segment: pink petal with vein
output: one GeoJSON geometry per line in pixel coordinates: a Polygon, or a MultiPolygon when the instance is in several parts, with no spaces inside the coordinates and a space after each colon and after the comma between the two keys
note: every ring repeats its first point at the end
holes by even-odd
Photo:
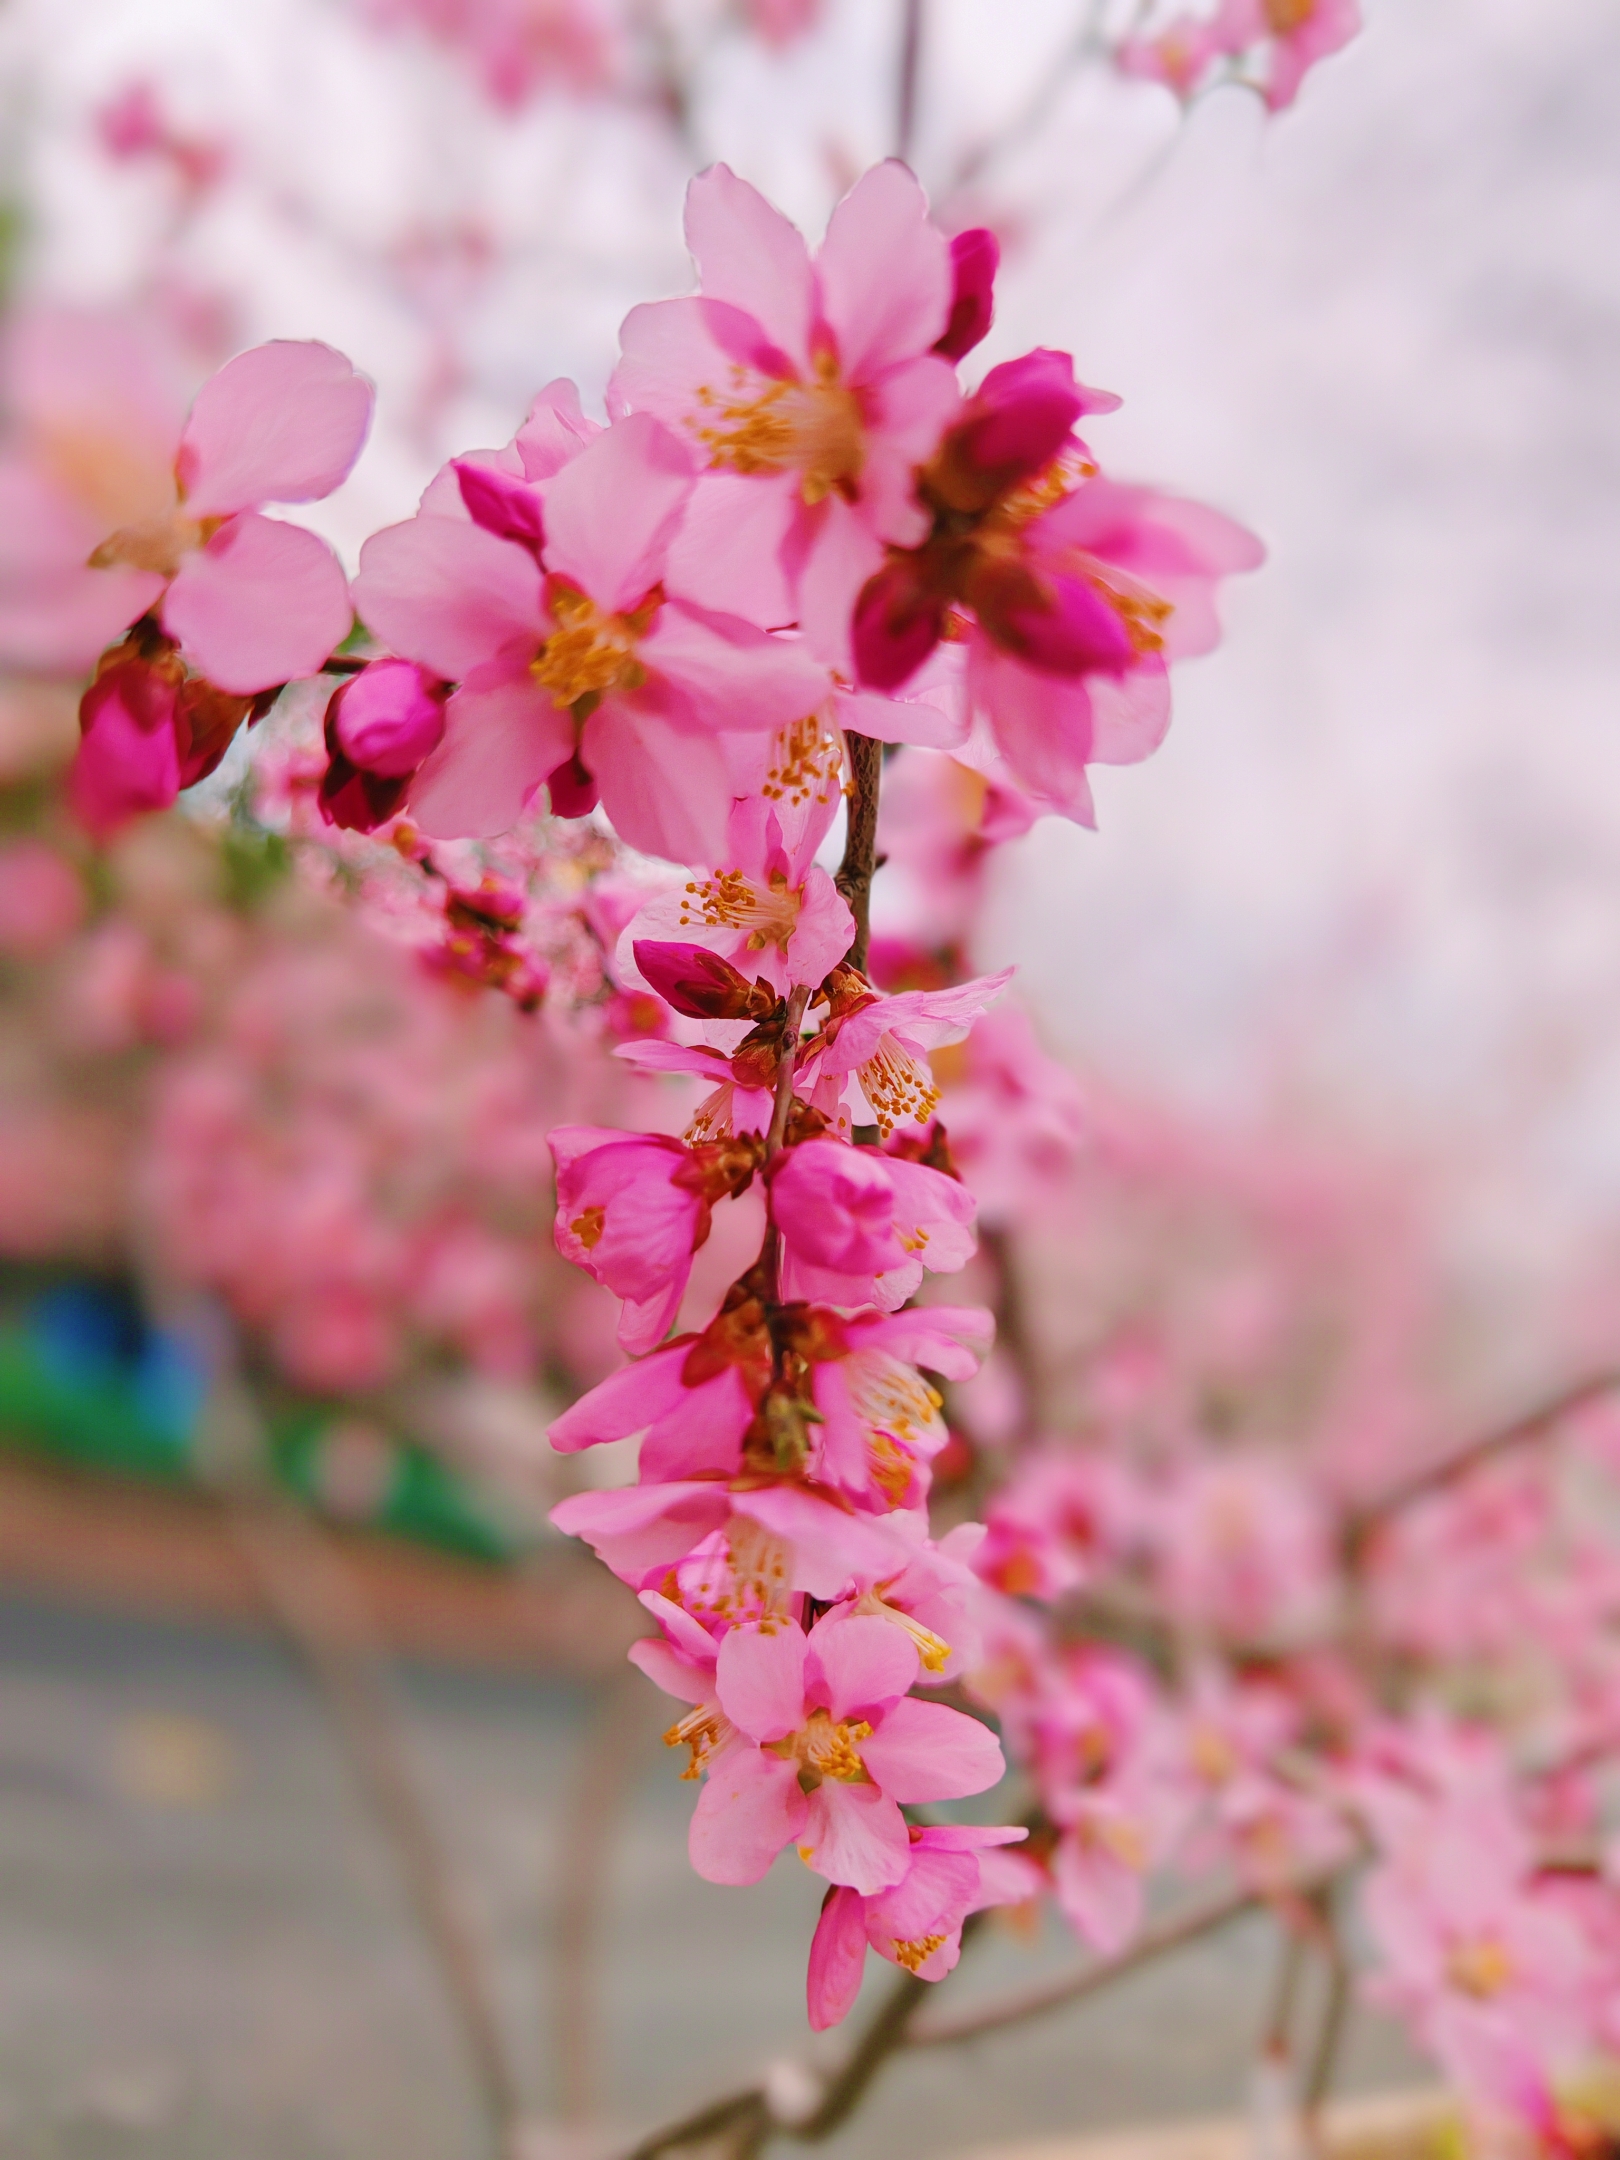
{"type": "Polygon", "coordinates": [[[317,673],[351,629],[353,614],[343,569],[327,543],[307,530],[249,511],[227,521],[202,548],[188,552],[162,603],[163,628],[178,641],[188,662],[223,691],[246,694],[317,673]]]}
{"type": "Polygon", "coordinates": [[[324,343],[275,340],[240,355],[217,372],[199,391],[181,438],[175,467],[187,508],[196,517],[226,516],[264,503],[310,501],[329,495],[348,474],[364,443],[372,413],[373,389],[341,353],[324,343]]]}

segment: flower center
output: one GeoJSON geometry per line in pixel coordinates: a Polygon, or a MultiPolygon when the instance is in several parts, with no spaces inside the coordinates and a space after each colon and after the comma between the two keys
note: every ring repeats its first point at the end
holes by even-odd
{"type": "Polygon", "coordinates": [[[732,364],[730,386],[721,392],[706,384],[696,392],[700,411],[687,424],[709,452],[711,467],[746,473],[798,470],[804,503],[814,506],[835,491],[853,501],[864,462],[864,426],[859,400],[837,378],[836,362],[824,355],[816,363],[816,380],[808,384],[780,379],[768,380],[764,389],[750,396],[761,376],[740,362],[732,364]]]}
{"type": "Polygon", "coordinates": [[[702,1774],[709,1758],[733,1730],[723,1713],[713,1704],[700,1704],[671,1726],[663,1735],[664,1744],[671,1747],[685,1745],[690,1751],[688,1764],[680,1773],[683,1780],[695,1780],[702,1774]]]}
{"type": "Polygon", "coordinates": [[[759,952],[769,943],[784,951],[796,926],[801,904],[801,888],[789,887],[785,871],[772,871],[762,889],[741,870],[727,870],[701,882],[691,881],[686,885],[680,921],[682,927],[696,926],[747,931],[747,949],[759,952]]]}
{"type": "Polygon", "coordinates": [[[88,559],[88,567],[126,566],[168,577],[177,574],[183,554],[201,546],[225,520],[221,518],[194,519],[178,508],[166,514],[121,527],[98,545],[88,559]]]}
{"type": "Polygon", "coordinates": [[[588,1208],[570,1224],[570,1230],[587,1251],[593,1250],[602,1237],[605,1226],[605,1209],[599,1205],[588,1208]]]}
{"type": "Polygon", "coordinates": [[[871,1736],[873,1727],[865,1721],[834,1721],[827,1709],[812,1710],[806,1724],[797,1732],[769,1745],[770,1751],[799,1765],[800,1784],[809,1792],[826,1779],[847,1783],[868,1783],[872,1782],[858,1752],[858,1743],[871,1736]]]}
{"type": "Polygon", "coordinates": [[[1446,1965],[1447,1978],[1457,1989],[1477,1999],[1486,2000],[1500,1993],[1513,1976],[1513,1962],[1504,1945],[1496,1939],[1488,1937],[1457,1946],[1449,1954],[1446,1965]]]}
{"type": "Polygon", "coordinates": [[[553,584],[547,600],[555,628],[530,665],[531,676],[550,693],[556,706],[567,709],[588,698],[593,705],[611,690],[639,688],[646,680],[646,670],[637,656],[637,645],[662,600],[655,592],[630,615],[602,614],[588,596],[568,586],[553,584]]]}
{"type": "Polygon", "coordinates": [[[1316,12],[1316,0],[1263,0],[1263,13],[1269,30],[1273,36],[1280,37],[1290,35],[1305,26],[1316,12]]]}

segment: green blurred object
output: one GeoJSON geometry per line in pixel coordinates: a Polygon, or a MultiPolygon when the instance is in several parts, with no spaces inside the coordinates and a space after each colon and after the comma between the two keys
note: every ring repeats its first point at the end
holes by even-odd
{"type": "MultiPolygon", "coordinates": [[[[123,1285],[71,1280],[53,1285],[0,1322],[0,1444],[28,1446],[81,1467],[176,1486],[197,1481],[196,1438],[206,1379],[185,1342],[150,1326],[123,1285]]],[[[300,1401],[272,1413],[269,1425],[269,1460],[279,1483],[330,1519],[387,1533],[484,1562],[505,1563],[526,1550],[530,1539],[474,1487],[426,1449],[396,1437],[342,1404],[300,1401]]]]}

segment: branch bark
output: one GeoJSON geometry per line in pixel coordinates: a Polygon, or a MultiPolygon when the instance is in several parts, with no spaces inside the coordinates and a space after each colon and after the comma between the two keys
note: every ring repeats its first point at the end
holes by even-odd
{"type": "Polygon", "coordinates": [[[897,86],[896,127],[896,156],[909,162],[912,153],[918,105],[922,36],[922,0],[902,0],[901,39],[897,86]]]}
{"type": "Polygon", "coordinates": [[[1489,1430],[1394,1483],[1351,1518],[1347,1540],[1352,1559],[1359,1554],[1374,1531],[1414,1502],[1450,1484],[1500,1454],[1545,1436],[1568,1416],[1620,1389],[1620,1372],[1610,1371],[1591,1375],[1571,1385],[1506,1424],[1489,1430]]]}
{"type": "Polygon", "coordinates": [[[853,731],[845,734],[851,769],[851,790],[847,801],[845,849],[835,883],[855,918],[855,935],[847,956],[850,965],[865,972],[870,938],[870,890],[876,866],[876,838],[882,767],[882,743],[853,731]]]}

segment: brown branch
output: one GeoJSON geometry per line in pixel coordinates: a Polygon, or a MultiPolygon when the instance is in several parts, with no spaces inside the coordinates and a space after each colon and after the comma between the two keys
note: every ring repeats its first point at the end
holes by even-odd
{"type": "Polygon", "coordinates": [[[1544,1436],[1577,1411],[1620,1389],[1620,1373],[1612,1371],[1591,1375],[1571,1385],[1503,1426],[1490,1430],[1398,1480],[1352,1516],[1346,1539],[1352,1558],[1358,1556],[1374,1531],[1414,1502],[1454,1482],[1500,1454],[1544,1436]]]}
{"type": "Polygon", "coordinates": [[[845,738],[850,762],[851,786],[847,802],[845,849],[834,883],[855,917],[855,934],[847,956],[848,964],[864,972],[866,968],[870,935],[870,890],[876,866],[876,838],[883,751],[880,741],[849,730],[845,738]]]}
{"type": "Polygon", "coordinates": [[[641,1675],[629,1668],[609,1687],[586,1736],[560,1841],[553,1966],[555,2072],[560,2119],[575,2127],[591,2121],[597,2107],[599,1976],[596,1968],[613,1838],[629,1779],[647,1730],[645,1696],[641,1675]]]}
{"type": "Polygon", "coordinates": [[[896,154],[901,160],[909,160],[912,152],[918,104],[922,34],[922,0],[902,0],[902,27],[897,85],[896,154]]]}
{"type": "MultiPolygon", "coordinates": [[[[1109,1958],[1091,1960],[1079,1970],[1057,1980],[1015,1992],[955,2018],[931,2021],[906,2035],[901,2045],[914,2048],[952,2045],[991,2033],[1094,1994],[1151,1962],[1274,1902],[1273,1894],[1238,1885],[1144,1930],[1130,1946],[1109,1958]]],[[[1342,1862],[1299,1878],[1287,1887],[1303,1895],[1318,1889],[1350,1863],[1342,1862]]]]}
{"type": "Polygon", "coordinates": [[[451,1883],[448,1868],[412,1775],[371,1629],[353,1583],[324,1534],[290,1503],[266,1492],[250,1500],[226,1499],[229,1523],[242,1552],[257,1575],[272,1613],[318,1683],[359,1786],[395,1853],[406,1888],[465,2042],[482,2100],[502,2159],[521,2150],[522,2102],[481,1958],[451,1883]]]}

